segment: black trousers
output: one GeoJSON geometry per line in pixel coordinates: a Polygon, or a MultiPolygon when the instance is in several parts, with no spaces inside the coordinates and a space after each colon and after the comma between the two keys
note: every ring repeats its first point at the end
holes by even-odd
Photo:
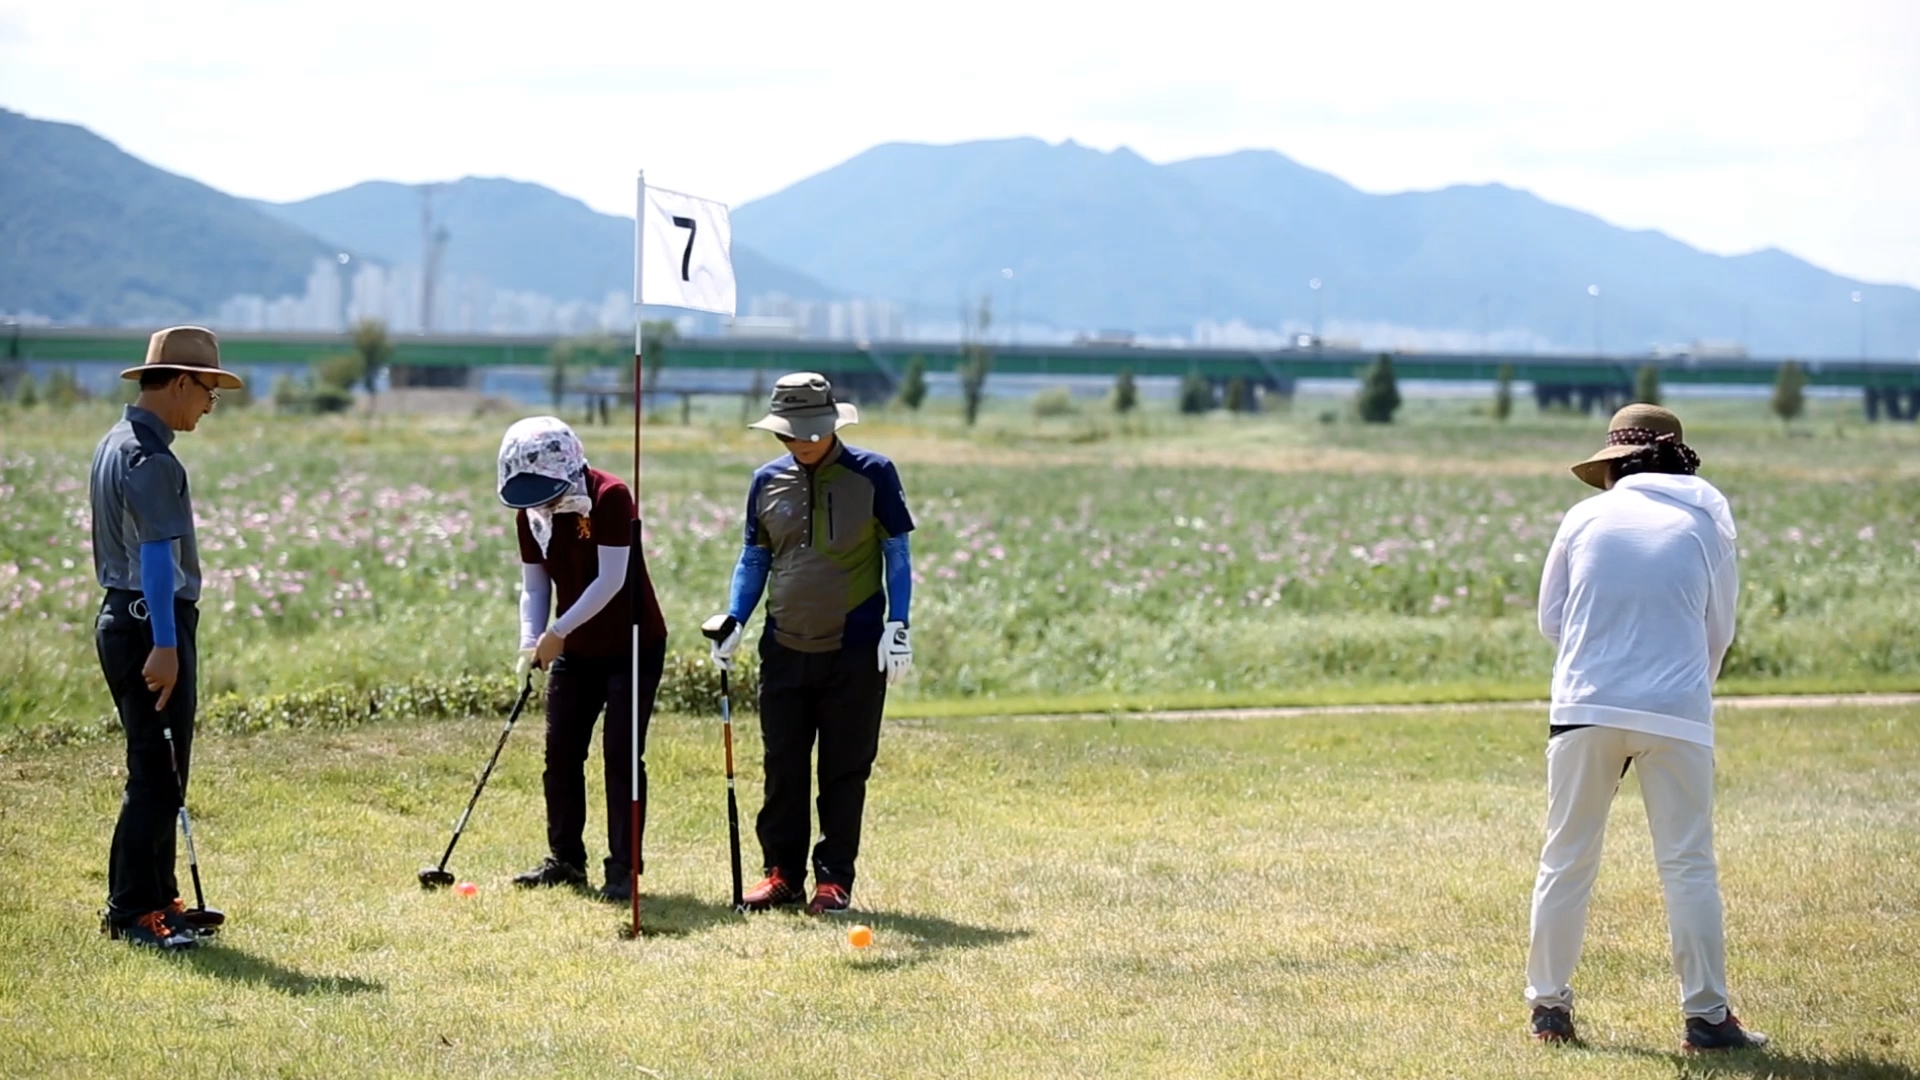
{"type": "Polygon", "coordinates": [[[197,694],[197,605],[177,599],[175,609],[179,670],[177,683],[164,711],[155,709],[158,694],[147,689],[142,672],[153,645],[145,599],[136,591],[108,590],[96,618],[95,648],[126,739],[126,781],[110,854],[108,919],[123,926],[146,913],[164,908],[179,895],[175,871],[177,817],[190,765],[197,694]],[[180,771],[177,782],[164,733],[170,728],[180,771]]]}
{"type": "Polygon", "coordinates": [[[867,784],[876,757],[886,690],[885,674],[878,670],[877,643],[812,654],[787,648],[768,635],[761,639],[760,725],[764,743],[765,798],[756,825],[767,871],[777,869],[790,881],[803,881],[810,824],[808,804],[811,758],[816,735],[819,743],[817,806],[821,836],[812,853],[815,881],[853,887],[867,784]]]}
{"type": "MultiPolygon", "coordinates": [[[[644,870],[644,862],[629,864],[640,846],[631,833],[632,668],[628,656],[586,657],[565,653],[553,663],[547,683],[544,791],[547,811],[549,849],[553,857],[584,869],[588,858],[584,842],[586,803],[584,768],[591,746],[593,729],[603,709],[607,716],[602,742],[609,857],[604,865],[609,876],[625,876],[630,865],[644,870]]],[[[651,647],[643,646],[639,657],[640,705],[638,732],[642,757],[639,779],[642,829],[646,814],[645,741],[658,686],[662,676],[666,646],[665,640],[651,647]]]]}

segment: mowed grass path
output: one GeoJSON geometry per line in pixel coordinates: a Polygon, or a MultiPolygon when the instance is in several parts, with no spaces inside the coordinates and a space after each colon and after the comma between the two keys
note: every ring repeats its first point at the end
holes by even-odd
{"type": "MultiPolygon", "coordinates": [[[[1543,719],[1521,711],[1237,721],[893,722],[883,739],[857,901],[878,942],[858,953],[844,941],[846,923],[726,912],[725,832],[717,724],[668,718],[655,725],[645,940],[623,941],[624,912],[569,892],[515,893],[505,879],[542,853],[537,720],[516,734],[453,864],[479,895],[421,894],[413,872],[435,858],[498,728],[492,720],[203,742],[191,793],[211,901],[233,917],[220,943],[189,957],[159,957],[105,942],[94,928],[119,780],[111,747],[32,752],[0,761],[0,940],[0,1076],[1312,1077],[1920,1076],[1911,982],[1920,965],[1920,712],[1907,708],[1728,712],[1722,719],[1719,834],[1737,1009],[1778,1041],[1779,1052],[1692,1062],[1674,1055],[1679,1025],[1658,886],[1634,779],[1617,802],[1579,986],[1586,1049],[1548,1050],[1527,1040],[1522,992],[1528,903],[1543,807],[1543,719]]],[[[746,815],[758,810],[758,744],[748,724],[742,747],[746,815]]]]}

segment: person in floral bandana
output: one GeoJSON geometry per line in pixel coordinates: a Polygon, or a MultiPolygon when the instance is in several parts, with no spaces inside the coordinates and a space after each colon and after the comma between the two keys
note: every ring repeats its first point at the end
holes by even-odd
{"type": "MultiPolygon", "coordinates": [[[[638,510],[629,487],[616,476],[590,467],[577,434],[557,417],[542,416],[519,420],[506,431],[498,455],[498,496],[515,514],[522,578],[519,648],[527,662],[547,671],[544,790],[550,850],[539,865],[513,879],[520,887],[587,886],[585,763],[597,719],[607,713],[602,740],[608,847],[602,898],[620,902],[631,900],[631,869],[641,868],[640,836],[632,836],[628,802],[631,741],[637,730],[641,755],[664,660],[667,631],[639,546],[638,510]],[[640,711],[635,725],[628,717],[633,701],[632,629],[638,622],[640,711]]],[[[646,790],[644,759],[639,778],[643,827],[646,790]]]]}

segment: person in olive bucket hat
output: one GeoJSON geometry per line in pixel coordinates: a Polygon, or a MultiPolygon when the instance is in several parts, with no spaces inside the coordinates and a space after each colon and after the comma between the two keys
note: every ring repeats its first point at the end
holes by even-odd
{"type": "Polygon", "coordinates": [[[91,462],[89,488],[92,552],[96,579],[105,592],[95,623],[96,651],[126,739],[126,782],[111,848],[104,928],[111,937],[168,951],[189,949],[217,923],[199,921],[210,912],[185,909],[177,896],[175,822],[189,775],[197,698],[197,607],[202,581],[188,476],[172,449],[176,432],[191,432],[219,401],[221,391],[244,387],[241,377],[221,368],[217,337],[205,328],[180,325],[151,335],[144,363],[120,373],[139,384],[138,397],[97,445],[91,462]]]}
{"type": "Polygon", "coordinates": [[[855,406],[835,400],[829,380],[815,372],[782,376],[772,390],[769,414],[750,426],[776,436],[788,452],[755,471],[748,494],[743,548],[733,577],[729,609],[707,621],[714,662],[727,669],[763,589],[768,590],[767,614],[760,643],[760,721],[765,747],[765,799],[756,824],[767,878],[743,894],[750,911],[797,904],[803,899],[808,864],[810,761],[817,736],[820,836],[810,855],[816,890],[806,906],[809,914],[838,914],[849,909],[868,779],[876,757],[886,690],[912,670],[908,615],[913,580],[907,534],[915,528],[896,468],[885,456],[843,443],[836,433],[859,420],[855,406]]]}
{"type": "Polygon", "coordinates": [[[1626,770],[1636,764],[1665,895],[1673,963],[1680,982],[1684,1048],[1694,1051],[1762,1047],[1768,1037],[1746,1029],[1729,1009],[1722,900],[1712,842],[1714,763],[1713,687],[1734,636],[1738,583],[1735,524],[1726,497],[1697,474],[1700,462],[1672,411],[1636,403],[1614,415],[1604,448],[1571,467],[1576,477],[1603,492],[1578,504],[1564,517],[1548,553],[1539,594],[1539,627],[1558,652],[1553,674],[1547,760],[1547,832],[1533,894],[1527,992],[1535,1038],[1552,1042],[1575,1040],[1571,980],[1582,949],[1588,903],[1597,872],[1610,804],[1626,770]]]}

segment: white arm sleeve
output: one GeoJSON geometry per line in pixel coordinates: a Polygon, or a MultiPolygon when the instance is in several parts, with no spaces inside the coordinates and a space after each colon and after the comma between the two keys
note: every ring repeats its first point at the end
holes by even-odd
{"type": "Polygon", "coordinates": [[[521,563],[523,580],[519,603],[520,625],[520,649],[532,648],[547,626],[551,604],[551,578],[543,565],[538,563],[521,563]]]}
{"type": "Polygon", "coordinates": [[[555,620],[552,627],[553,632],[563,637],[571,633],[600,612],[625,584],[628,561],[629,548],[624,546],[599,546],[598,551],[598,573],[575,603],[555,620]]]}
{"type": "Polygon", "coordinates": [[[1541,633],[1558,649],[1562,636],[1565,604],[1568,596],[1569,580],[1568,558],[1565,541],[1557,536],[1547,555],[1538,597],[1538,625],[1541,633]]]}
{"type": "Polygon", "coordinates": [[[1719,564],[1713,569],[1706,609],[1707,631],[1711,679],[1717,681],[1723,662],[1735,635],[1739,581],[1736,550],[1728,542],[1719,564]]]}

